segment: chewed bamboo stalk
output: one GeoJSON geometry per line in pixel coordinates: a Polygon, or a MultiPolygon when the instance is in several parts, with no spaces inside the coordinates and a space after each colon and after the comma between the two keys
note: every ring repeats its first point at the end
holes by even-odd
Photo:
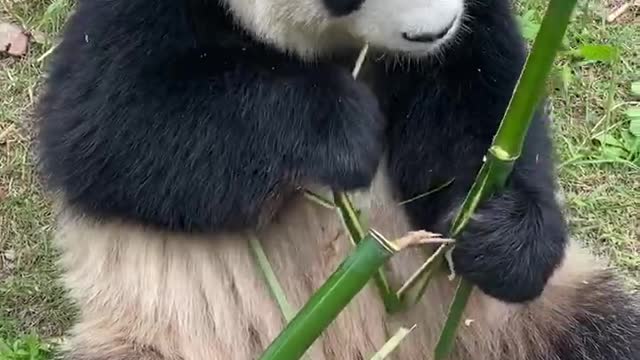
{"type": "MultiPolygon", "coordinates": [[[[551,0],[541,26],[503,119],[487,155],[486,160],[479,172],[474,183],[452,225],[451,230],[453,238],[462,231],[474,212],[478,204],[497,191],[503,188],[515,162],[520,156],[529,126],[544,92],[547,78],[576,4],[577,0],[551,0]]],[[[467,280],[461,279],[449,310],[448,317],[434,352],[434,360],[445,360],[452,351],[456,332],[473,287],[467,280]]],[[[448,248],[452,245],[442,245],[448,248]]]]}

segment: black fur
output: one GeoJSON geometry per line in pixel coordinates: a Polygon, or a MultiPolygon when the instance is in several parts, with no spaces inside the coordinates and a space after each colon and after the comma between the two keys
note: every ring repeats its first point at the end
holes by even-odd
{"type": "Polygon", "coordinates": [[[575,323],[562,334],[558,334],[553,343],[553,353],[541,358],[545,360],[640,360],[640,309],[637,296],[629,295],[620,289],[625,289],[611,273],[605,272],[596,277],[588,280],[576,291],[576,298],[571,302],[575,305],[574,312],[575,323]]]}
{"type": "MultiPolygon", "coordinates": [[[[403,199],[408,199],[454,180],[446,189],[408,204],[407,209],[416,226],[447,233],[454,210],[459,206],[473,182],[510,98],[525,58],[524,45],[507,1],[495,0],[478,2],[468,8],[470,21],[466,24],[470,29],[459,44],[444,53],[444,62],[425,63],[420,71],[405,72],[399,70],[391,75],[397,87],[391,104],[390,167],[403,199]]],[[[546,128],[547,118],[540,112],[533,121],[522,157],[516,164],[506,190],[483,204],[474,219],[458,239],[454,255],[456,270],[489,294],[506,301],[520,302],[534,299],[541,293],[547,280],[562,258],[566,237],[563,217],[554,197],[554,182],[552,151],[546,128]]]]}
{"type": "MultiPolygon", "coordinates": [[[[260,43],[235,28],[217,3],[209,0],[155,0],[101,1],[81,0],[65,31],[63,41],[56,51],[46,90],[39,107],[41,164],[51,189],[62,191],[68,202],[94,217],[132,220],[177,231],[234,231],[256,225],[270,203],[301,184],[321,183],[342,191],[369,186],[384,147],[388,150],[390,173],[402,201],[454,180],[446,189],[409,203],[406,208],[415,227],[447,232],[452,212],[460,205],[478,170],[507,105],[525,57],[523,44],[507,0],[469,1],[469,31],[440,57],[444,61],[426,60],[410,69],[373,64],[377,86],[373,91],[350,77],[349,69],[327,59],[309,65],[260,43]]],[[[468,228],[458,239],[454,259],[457,270],[489,294],[505,301],[522,302],[536,298],[562,257],[566,238],[564,219],[554,198],[553,156],[547,132],[547,117],[540,112],[534,119],[523,154],[509,180],[507,189],[485,202],[468,228]]],[[[632,313],[624,319],[624,304],[613,304],[618,318],[598,321],[586,316],[576,332],[585,338],[600,327],[611,328],[630,321],[637,330],[638,314],[632,313]]],[[[606,344],[591,345],[588,350],[609,360],[614,352],[638,355],[638,345],[604,337],[610,350],[595,349],[606,344]]],[[[333,1],[335,9],[348,13],[352,7],[333,1]]],[[[578,359],[567,352],[559,359],[578,359]]]]}
{"type": "Polygon", "coordinates": [[[323,0],[327,8],[334,16],[341,16],[350,14],[354,11],[358,10],[365,0],[323,0]]]}
{"type": "MultiPolygon", "coordinates": [[[[43,166],[53,188],[62,189],[71,204],[99,217],[115,216],[180,231],[234,231],[258,224],[268,206],[296,186],[312,182],[347,190],[369,185],[384,145],[388,146],[390,171],[402,199],[410,198],[452,179],[454,184],[442,191],[408,204],[407,209],[416,227],[445,231],[452,210],[459,205],[473,180],[515,86],[526,52],[506,0],[487,0],[468,5],[470,32],[441,56],[445,61],[426,61],[414,70],[377,68],[385,89],[376,91],[384,106],[388,127],[386,142],[383,137],[383,117],[376,98],[366,85],[351,79],[348,69],[328,61],[310,66],[258,43],[235,29],[218,4],[200,0],[188,2],[135,0],[104,3],[84,0],[69,23],[54,62],[45,97],[40,105],[43,166]]],[[[537,297],[562,255],[566,236],[561,214],[555,201],[551,153],[543,116],[536,116],[522,158],[517,164],[507,190],[486,202],[459,241],[454,256],[457,270],[489,294],[507,301],[526,301],[537,297]]]]}
{"type": "Polygon", "coordinates": [[[366,86],[353,80],[348,70],[326,62],[312,67],[263,47],[239,47],[247,41],[224,21],[206,29],[206,24],[190,22],[189,11],[210,11],[212,17],[222,18],[218,6],[187,9],[182,1],[131,0],[110,2],[82,1],[68,25],[56,57],[39,113],[42,118],[40,136],[43,166],[52,186],[63,190],[70,203],[99,217],[117,216],[177,230],[196,231],[233,231],[256,225],[263,207],[286,190],[303,183],[316,182],[345,190],[366,187],[375,173],[382,149],[383,118],[374,95],[366,86]],[[199,27],[217,41],[199,42],[194,30],[199,27]]]}

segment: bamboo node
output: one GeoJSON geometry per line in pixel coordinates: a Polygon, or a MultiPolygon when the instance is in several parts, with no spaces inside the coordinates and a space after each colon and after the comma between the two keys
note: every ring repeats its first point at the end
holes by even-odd
{"type": "Polygon", "coordinates": [[[513,161],[517,159],[517,156],[512,155],[507,151],[505,149],[498,145],[493,145],[489,150],[489,151],[493,156],[499,160],[504,161],[513,161]]]}

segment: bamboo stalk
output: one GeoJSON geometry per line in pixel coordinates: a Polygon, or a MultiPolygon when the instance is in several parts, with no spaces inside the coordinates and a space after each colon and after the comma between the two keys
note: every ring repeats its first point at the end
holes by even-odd
{"type": "MultiPolygon", "coordinates": [[[[474,183],[452,225],[453,238],[460,233],[468,222],[479,203],[495,192],[503,188],[516,160],[520,157],[525,139],[530,123],[543,95],[548,75],[553,65],[555,56],[561,44],[572,13],[577,0],[550,0],[546,13],[509,105],[488,153],[487,158],[478,174],[474,183]]],[[[473,287],[467,280],[461,279],[450,307],[448,317],[434,352],[434,360],[445,360],[452,351],[456,332],[473,287]]]]}
{"type": "Polygon", "coordinates": [[[390,242],[376,232],[372,230],[359,242],[355,248],[327,280],[311,297],[275,340],[269,345],[259,360],[294,360],[299,359],[335,318],[367,283],[383,263],[396,253],[406,247],[423,243],[433,235],[425,232],[412,233],[394,242],[390,242]]]}
{"type": "MultiPolygon", "coordinates": [[[[347,194],[334,192],[334,202],[339,211],[344,224],[349,233],[351,238],[355,245],[358,245],[364,237],[365,232],[354,208],[347,194]]],[[[383,301],[386,311],[395,311],[402,306],[400,301],[392,289],[384,273],[384,268],[379,268],[373,276],[373,280],[383,301]]]]}
{"type": "MultiPolygon", "coordinates": [[[[379,267],[402,247],[420,242],[407,240],[391,243],[372,230],[366,236],[355,209],[346,194],[334,193],[334,202],[356,246],[355,251],[349,255],[332,275],[312,297],[262,355],[261,360],[290,359],[299,359],[316,339],[351,300],[366,284],[371,277],[375,277],[386,304],[391,298],[391,304],[399,302],[399,297],[391,291],[379,267]]],[[[478,204],[489,195],[502,187],[511,171],[514,162],[520,155],[524,138],[534,111],[541,97],[545,81],[562,38],[570,15],[577,0],[552,0],[511,102],[477,178],[452,226],[452,234],[457,235],[464,227],[478,204]]],[[[445,359],[451,351],[457,328],[472,289],[471,285],[462,278],[450,309],[448,318],[434,353],[436,360],[445,359]]],[[[365,48],[353,73],[355,78],[364,58],[365,48]]],[[[451,243],[446,243],[441,249],[450,249],[451,243]]]]}
{"type": "MultiPolygon", "coordinates": [[[[356,246],[362,240],[365,235],[365,231],[361,219],[349,198],[348,194],[340,192],[333,192],[334,203],[337,208],[345,227],[349,233],[352,241],[356,246]]],[[[383,301],[386,311],[391,312],[395,311],[401,307],[400,301],[391,287],[382,268],[379,268],[373,276],[373,280],[383,301]]],[[[352,74],[353,78],[357,78],[366,58],[368,50],[368,44],[365,44],[362,49],[356,61],[352,74]]]]}

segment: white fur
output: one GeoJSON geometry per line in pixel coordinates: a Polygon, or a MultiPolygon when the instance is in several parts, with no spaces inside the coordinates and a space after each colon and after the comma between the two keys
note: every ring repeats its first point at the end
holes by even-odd
{"type": "MultiPolygon", "coordinates": [[[[254,360],[283,327],[283,319],[253,259],[245,235],[193,236],[169,234],[133,225],[109,222],[103,223],[77,215],[63,206],[55,243],[61,248],[65,283],[81,310],[80,320],[72,330],[68,345],[75,351],[73,359],[84,360],[122,359],[150,360],[254,360]]],[[[583,264],[590,259],[571,248],[562,268],[557,271],[541,298],[528,306],[506,305],[475,291],[464,318],[473,320],[459,330],[459,342],[452,360],[472,360],[525,359],[524,354],[542,353],[546,352],[548,334],[559,333],[570,326],[575,289],[596,270],[592,263],[583,264]],[[510,357],[502,357],[505,344],[510,357]]],[[[442,274],[430,286],[423,301],[405,314],[386,317],[376,289],[371,284],[361,292],[312,347],[309,354],[313,360],[366,360],[401,326],[418,326],[390,359],[429,360],[456,284],[442,274]]],[[[287,207],[275,223],[258,234],[290,302],[299,309],[346,256],[351,247],[337,213],[300,197],[287,207]]],[[[380,174],[373,185],[370,209],[372,226],[391,239],[409,230],[403,211],[390,198],[386,176],[380,174]]],[[[418,249],[411,249],[394,257],[391,262],[390,280],[396,288],[422,263],[426,256],[418,249]]]]}
{"type": "Polygon", "coordinates": [[[222,0],[238,23],[255,36],[265,42],[282,50],[292,52],[306,59],[315,57],[320,54],[328,52],[337,46],[341,39],[336,36],[332,36],[328,12],[323,8],[318,0],[222,0]]]}
{"type": "Polygon", "coordinates": [[[345,19],[348,24],[347,28],[357,37],[369,43],[373,46],[395,52],[411,53],[421,55],[427,55],[454,38],[460,26],[464,14],[464,0],[459,0],[366,0],[360,9],[345,19]],[[426,43],[412,42],[403,38],[402,34],[415,35],[425,33],[439,33],[453,23],[452,27],[445,37],[433,43],[426,43]]]}
{"type": "Polygon", "coordinates": [[[294,53],[305,59],[312,59],[342,48],[360,48],[365,42],[379,50],[418,56],[425,56],[438,50],[441,46],[454,39],[460,27],[464,13],[464,0],[365,0],[360,9],[344,17],[332,17],[320,0],[223,0],[236,20],[246,29],[262,40],[280,49],[294,53]],[[453,26],[445,37],[433,43],[412,42],[403,38],[403,33],[414,35],[422,33],[439,33],[453,22],[453,26]]]}

